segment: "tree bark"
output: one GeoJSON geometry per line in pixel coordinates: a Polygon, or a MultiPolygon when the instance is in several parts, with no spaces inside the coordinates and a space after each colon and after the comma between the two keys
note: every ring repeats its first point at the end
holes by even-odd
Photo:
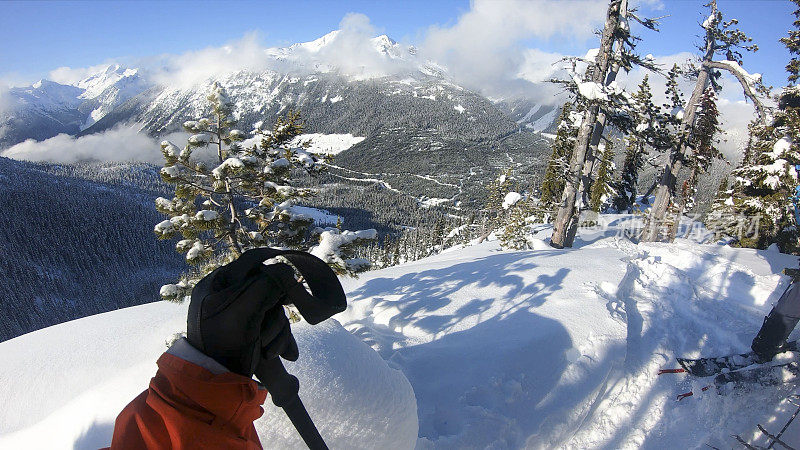
{"type": "MultiPolygon", "coordinates": [[[[641,241],[652,242],[661,240],[667,212],[672,200],[679,173],[683,166],[683,161],[690,150],[688,143],[689,132],[694,125],[698,103],[709,82],[710,68],[705,63],[712,60],[715,51],[714,44],[714,36],[710,30],[706,30],[706,50],[703,59],[703,63],[691,96],[685,110],[679,131],[679,139],[678,146],[673,150],[660,178],[654,202],[644,230],[640,238],[641,241]]],[[[717,10],[714,2],[712,9],[717,10]]]]}
{"type": "MultiPolygon", "coordinates": [[[[743,75],[727,64],[721,62],[713,61],[715,40],[711,30],[706,30],[706,50],[695,87],[684,114],[680,129],[680,138],[678,147],[673,152],[660,178],[655,200],[640,240],[645,241],[673,240],[671,235],[662,235],[661,230],[665,224],[665,218],[673,197],[679,173],[682,167],[684,158],[688,156],[691,149],[688,144],[691,131],[694,125],[698,103],[709,82],[711,69],[726,70],[735,76],[743,88],[746,97],[750,98],[753,103],[760,120],[764,121],[766,117],[765,109],[750,85],[743,75]]],[[[716,12],[716,2],[712,1],[712,11],[716,12]]]]}
{"type": "MultiPolygon", "coordinates": [[[[586,187],[584,169],[600,111],[598,104],[591,104],[584,113],[582,122],[571,159],[563,194],[555,220],[553,234],[551,238],[550,245],[556,248],[572,247],[579,217],[582,194],[586,187]]],[[[609,5],[605,26],[602,34],[600,50],[594,65],[586,69],[592,73],[589,81],[605,85],[610,63],[610,56],[613,49],[615,31],[619,25],[621,15],[627,12],[627,0],[612,0],[609,5]]],[[[599,144],[599,135],[603,133],[601,127],[597,141],[599,144]]]]}

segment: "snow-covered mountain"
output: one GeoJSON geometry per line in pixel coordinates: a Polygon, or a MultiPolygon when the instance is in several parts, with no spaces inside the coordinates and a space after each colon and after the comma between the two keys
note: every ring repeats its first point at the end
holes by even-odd
{"type": "Polygon", "coordinates": [[[149,85],[139,73],[138,69],[126,68],[117,64],[107,66],[103,71],[94,74],[78,82],[76,86],[85,90],[78,97],[85,100],[80,109],[85,112],[91,108],[89,115],[81,126],[81,130],[85,130],[124,102],[144,91],[149,85]]]}
{"type": "Polygon", "coordinates": [[[28,139],[43,140],[61,133],[76,135],[129,99],[143,92],[149,85],[136,69],[126,68],[117,64],[113,64],[92,75],[72,85],[66,85],[47,80],[41,80],[28,87],[10,89],[5,95],[4,103],[8,106],[0,112],[0,148],[5,148],[28,139]]]}
{"type": "MultiPolygon", "coordinates": [[[[533,132],[547,130],[550,107],[540,108],[539,114],[527,114],[505,102],[498,103],[454,83],[443,68],[432,61],[421,59],[414,47],[398,43],[384,35],[372,38],[337,30],[313,41],[264,50],[259,70],[249,69],[216,76],[192,86],[151,82],[154,70],[148,72],[113,64],[70,86],[44,81],[35,87],[15,89],[9,93],[14,106],[0,115],[0,150],[29,138],[40,140],[59,134],[84,135],[105,131],[123,123],[140,123],[144,132],[156,137],[181,129],[181,123],[207,111],[206,90],[211,83],[218,81],[228,89],[236,106],[241,128],[246,129],[259,121],[268,123],[290,109],[300,111],[310,133],[347,134],[366,137],[363,147],[368,147],[370,138],[382,130],[407,130],[411,133],[433,130],[444,138],[459,140],[463,143],[483,142],[486,153],[502,146],[501,140],[516,131],[533,132]]],[[[531,104],[526,111],[532,111],[538,106],[531,104]]]]}
{"type": "Polygon", "coordinates": [[[43,140],[60,133],[83,136],[105,132],[123,125],[132,125],[156,139],[182,129],[182,123],[208,114],[207,91],[214,81],[225,86],[234,104],[239,128],[246,131],[258,123],[270,123],[290,110],[301,112],[307,134],[350,135],[365,138],[337,156],[337,167],[330,172],[348,182],[361,179],[380,180],[415,198],[442,197],[448,205],[475,204],[481,201],[485,183],[510,166],[535,184],[543,172],[550,145],[541,133],[549,131],[557,109],[522,100],[492,100],[453,82],[442,67],[421,57],[413,46],[401,44],[384,35],[372,38],[339,29],[313,41],[263,50],[263,59],[250,68],[213,76],[191,85],[153,70],[140,70],[113,64],[70,86],[44,81],[39,88],[13,89],[14,107],[0,115],[0,150],[27,139],[43,140]]]}

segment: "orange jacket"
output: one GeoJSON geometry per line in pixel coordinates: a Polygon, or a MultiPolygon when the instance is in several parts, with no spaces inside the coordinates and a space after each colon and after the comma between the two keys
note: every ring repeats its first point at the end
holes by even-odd
{"type": "Polygon", "coordinates": [[[205,368],[169,353],[164,353],[157,362],[159,368],[147,389],[126,406],[116,419],[111,449],[262,449],[261,445],[252,422],[263,414],[261,406],[266,399],[267,391],[260,388],[254,380],[229,372],[215,374],[205,368]]]}

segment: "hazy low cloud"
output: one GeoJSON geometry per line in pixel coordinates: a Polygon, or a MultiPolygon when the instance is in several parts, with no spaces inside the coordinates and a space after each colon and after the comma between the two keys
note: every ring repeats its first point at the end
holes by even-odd
{"type": "Polygon", "coordinates": [[[135,161],[159,163],[163,160],[158,142],[144,134],[137,132],[139,127],[122,126],[100,133],[75,138],[64,133],[43,141],[37,141],[30,139],[15,145],[1,153],[2,156],[19,160],[70,163],[90,160],[109,161],[135,161]]]}
{"type": "Polygon", "coordinates": [[[241,39],[220,47],[211,47],[178,55],[164,55],[144,61],[145,68],[157,83],[165,86],[183,88],[194,86],[210,79],[243,70],[252,71],[275,70],[281,72],[293,72],[314,71],[321,68],[334,68],[347,75],[370,77],[392,74],[409,68],[408,62],[390,58],[376,51],[375,46],[370,40],[378,33],[366,15],[358,13],[349,13],[340,21],[339,32],[326,45],[319,49],[296,45],[289,51],[264,46],[255,32],[248,33],[241,39]]]}
{"type": "Polygon", "coordinates": [[[9,111],[12,105],[12,100],[9,94],[9,87],[5,85],[0,84],[0,117],[4,115],[5,113],[9,111]]]}

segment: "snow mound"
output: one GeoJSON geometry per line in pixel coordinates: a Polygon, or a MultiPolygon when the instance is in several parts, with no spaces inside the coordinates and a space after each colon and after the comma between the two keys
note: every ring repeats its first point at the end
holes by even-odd
{"type": "MultiPolygon", "coordinates": [[[[166,341],[177,332],[185,330],[187,304],[156,302],[67,322],[0,343],[0,402],[16,407],[0,409],[0,448],[51,449],[94,449],[110,445],[115,417],[133,398],[146,388],[157,368],[155,362],[166,349],[166,341]]],[[[413,390],[401,372],[391,369],[368,347],[343,329],[334,319],[315,326],[294,325],[294,333],[301,352],[299,361],[287,364],[287,369],[300,379],[300,396],[331,448],[373,448],[373,443],[380,443],[380,448],[412,448],[417,436],[416,406],[413,390]]],[[[264,448],[304,448],[292,425],[267,397],[264,416],[255,423],[264,448]]]]}
{"type": "MultiPolygon", "coordinates": [[[[409,449],[414,447],[417,439],[418,427],[415,396],[411,386],[401,371],[392,369],[373,351],[333,319],[315,326],[297,324],[293,326],[301,357],[296,363],[286,362],[287,370],[300,379],[300,396],[328,446],[334,449],[363,449],[380,448],[409,449]]],[[[268,399],[264,406],[265,414],[255,424],[264,448],[307,449],[286,415],[268,399]]]]}

